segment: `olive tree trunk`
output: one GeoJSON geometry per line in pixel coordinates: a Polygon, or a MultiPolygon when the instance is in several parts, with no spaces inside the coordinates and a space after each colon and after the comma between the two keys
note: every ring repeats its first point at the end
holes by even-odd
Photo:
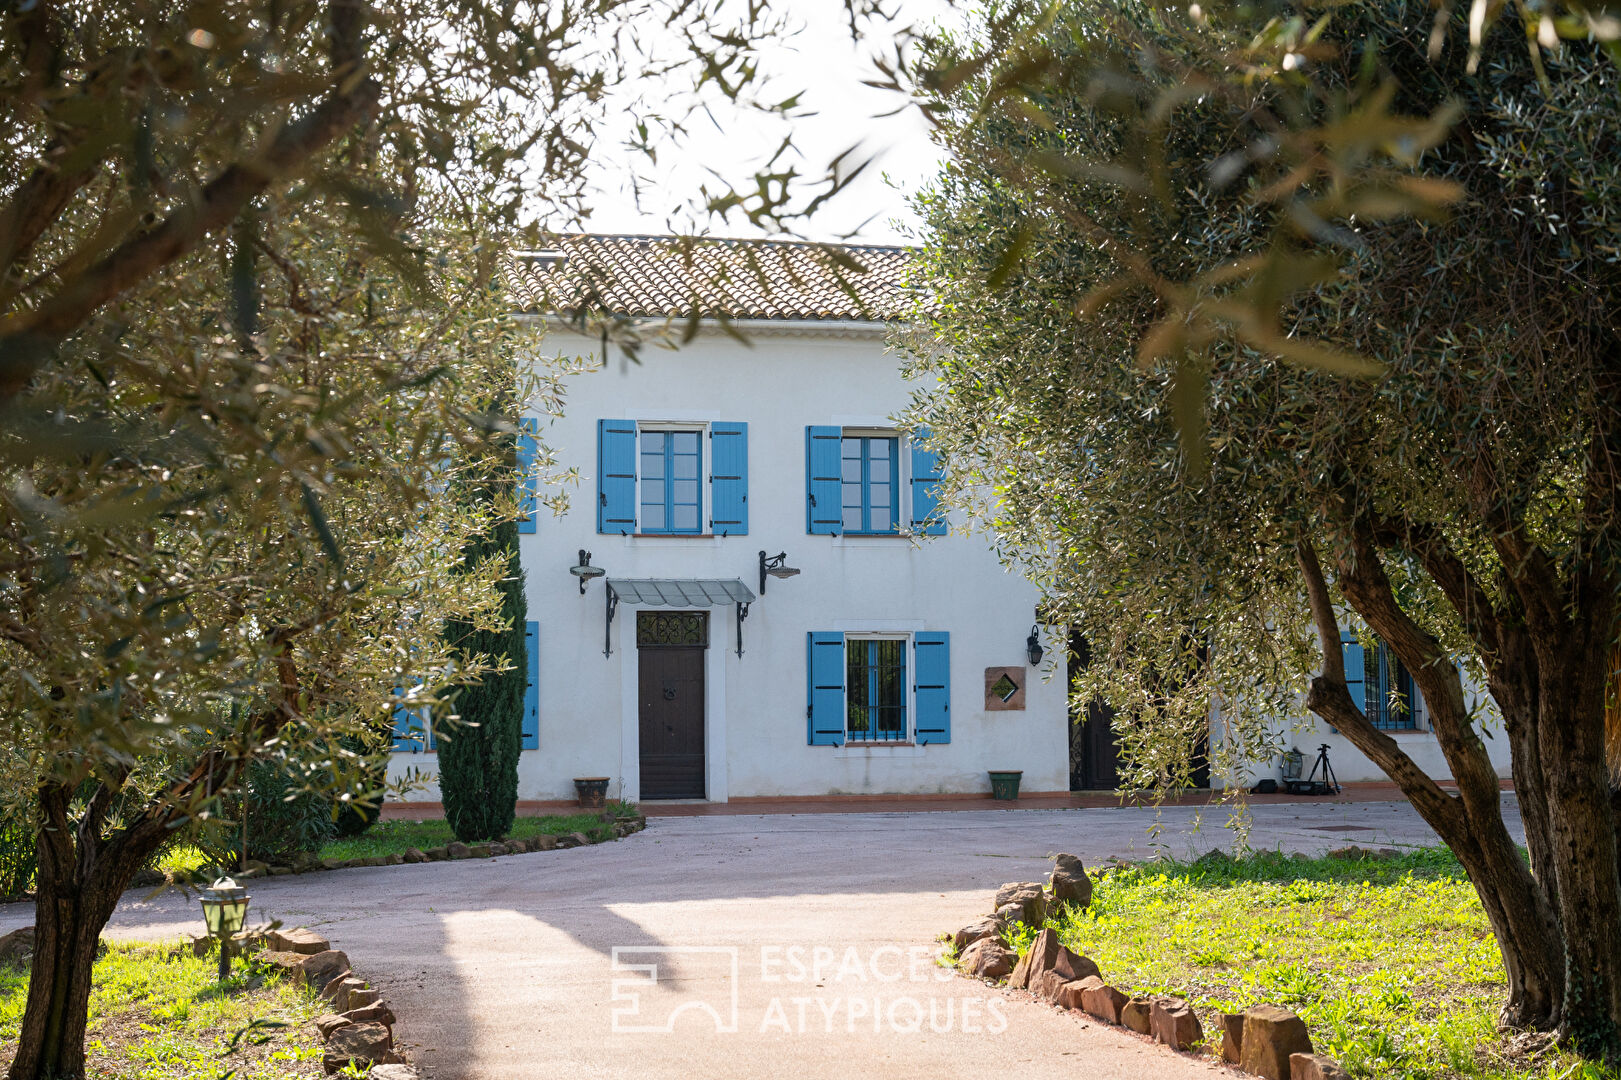
{"type": "Polygon", "coordinates": [[[104,841],[98,838],[101,821],[113,792],[104,786],[96,792],[76,829],[68,820],[72,788],[55,783],[41,788],[38,801],[43,826],[38,843],[35,940],[27,1000],[8,1080],[77,1080],[85,1076],[85,1040],[93,968],[102,931],[137,870],[162,842],[163,830],[149,827],[123,831],[104,841]]]}

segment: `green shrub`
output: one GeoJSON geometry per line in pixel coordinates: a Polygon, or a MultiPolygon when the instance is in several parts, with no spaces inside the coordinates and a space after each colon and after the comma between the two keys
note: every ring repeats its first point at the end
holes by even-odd
{"type": "MultiPolygon", "coordinates": [[[[381,794],[376,794],[369,805],[350,800],[342,802],[336,807],[335,836],[350,837],[360,835],[372,827],[379,818],[381,807],[381,794]]],[[[378,753],[376,746],[366,746],[360,737],[346,736],[339,741],[342,748],[360,755],[378,755],[367,758],[364,771],[367,796],[381,792],[385,786],[388,758],[378,753]]]]}
{"type": "Polygon", "coordinates": [[[336,834],[329,800],[322,793],[302,790],[286,764],[276,759],[254,760],[246,769],[242,793],[234,793],[222,801],[223,821],[200,843],[216,866],[237,867],[243,855],[243,832],[246,827],[246,858],[274,865],[290,865],[300,855],[313,855],[336,834]]]}
{"type": "Polygon", "coordinates": [[[18,817],[0,824],[0,901],[15,899],[28,891],[33,886],[36,870],[36,836],[32,821],[26,818],[18,817]]]}

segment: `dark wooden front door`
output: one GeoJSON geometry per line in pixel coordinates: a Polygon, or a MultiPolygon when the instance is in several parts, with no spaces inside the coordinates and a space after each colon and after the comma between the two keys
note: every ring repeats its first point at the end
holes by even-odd
{"type": "Polygon", "coordinates": [[[639,643],[639,734],[640,792],[643,799],[705,798],[705,679],[705,649],[702,645],[639,643]]]}
{"type": "MultiPolygon", "coordinates": [[[[1070,704],[1071,757],[1070,784],[1072,790],[1113,790],[1119,787],[1119,749],[1113,729],[1114,711],[1101,701],[1088,702],[1084,708],[1078,709],[1073,697],[1070,704]]],[[[1089,663],[1089,647],[1083,636],[1072,630],[1069,657],[1071,684],[1075,675],[1089,663]]]]}

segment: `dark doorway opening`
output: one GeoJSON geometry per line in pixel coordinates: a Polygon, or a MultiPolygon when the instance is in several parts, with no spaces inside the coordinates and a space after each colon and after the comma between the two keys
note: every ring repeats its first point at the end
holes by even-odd
{"type": "Polygon", "coordinates": [[[645,800],[705,798],[705,654],[708,643],[707,612],[642,611],[636,615],[639,675],[639,741],[640,797],[645,800]]]}
{"type": "MultiPolygon", "coordinates": [[[[1102,701],[1091,701],[1079,708],[1072,694],[1069,703],[1070,739],[1070,790],[1075,791],[1117,790],[1121,785],[1120,770],[1120,749],[1114,729],[1115,711],[1102,701]]],[[[1089,646],[1083,635],[1072,627],[1070,636],[1068,662],[1069,685],[1073,687],[1074,678],[1090,661],[1089,646]]],[[[1208,731],[1195,746],[1191,779],[1194,789],[1209,789],[1210,783],[1208,731]]]]}

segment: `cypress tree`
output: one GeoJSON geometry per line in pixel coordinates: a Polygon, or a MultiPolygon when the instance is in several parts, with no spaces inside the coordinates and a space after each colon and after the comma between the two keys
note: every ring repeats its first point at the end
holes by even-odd
{"type": "MultiPolygon", "coordinates": [[[[503,519],[468,544],[463,550],[463,565],[470,569],[499,554],[507,557],[509,570],[500,584],[503,599],[501,628],[494,632],[479,630],[467,623],[449,622],[446,629],[447,638],[461,655],[485,654],[498,662],[505,657],[509,670],[486,675],[480,682],[461,689],[456,708],[464,723],[439,741],[439,786],[447,820],[458,840],[469,842],[505,837],[514,822],[527,664],[524,629],[527,615],[523,573],[519,559],[517,522],[503,519]]],[[[496,486],[486,483],[477,487],[474,497],[493,502],[496,486]]]]}

